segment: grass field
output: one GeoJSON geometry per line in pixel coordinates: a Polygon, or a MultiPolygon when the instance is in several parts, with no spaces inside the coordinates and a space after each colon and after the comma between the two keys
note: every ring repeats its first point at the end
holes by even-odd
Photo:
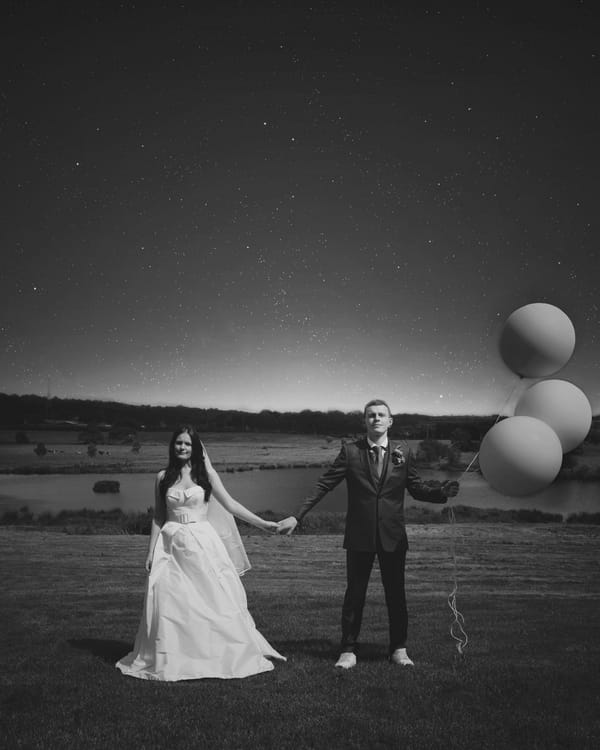
{"type": "Polygon", "coordinates": [[[450,526],[411,526],[407,575],[410,621],[410,653],[417,664],[414,669],[394,667],[386,661],[386,618],[381,586],[375,571],[365,612],[362,655],[356,668],[347,673],[333,670],[345,573],[341,536],[248,536],[245,541],[254,568],[244,578],[250,608],[262,633],[289,659],[272,672],[243,680],[160,684],[123,677],[112,664],[131,647],[141,609],[145,576],[142,565],[148,539],[140,536],[78,536],[0,529],[0,557],[3,573],[1,600],[3,612],[0,741],[7,748],[209,748],[374,748],[489,748],[595,748],[600,746],[600,574],[598,526],[473,524],[450,526]],[[460,658],[449,632],[452,616],[446,600],[454,579],[451,550],[451,539],[456,539],[458,588],[457,600],[470,641],[460,658]]]}
{"type": "MultiPolygon", "coordinates": [[[[14,433],[0,430],[0,468],[4,471],[23,471],[56,473],[77,471],[98,473],[113,472],[156,472],[166,464],[170,433],[140,433],[140,449],[138,453],[133,452],[131,445],[97,445],[98,453],[92,458],[88,457],[86,444],[77,443],[77,433],[55,431],[30,433],[30,444],[19,445],[14,442],[14,433]],[[40,458],[34,452],[37,442],[44,442],[49,452],[40,458]]],[[[287,467],[313,465],[317,466],[328,465],[336,456],[340,447],[340,439],[325,436],[240,433],[203,433],[202,438],[212,462],[220,470],[231,468],[287,467]]]]}
{"type": "MultiPolygon", "coordinates": [[[[140,449],[136,454],[130,444],[99,444],[94,458],[87,455],[87,446],[77,441],[78,432],[42,431],[28,433],[30,444],[16,444],[14,431],[0,430],[0,471],[4,473],[135,473],[156,472],[166,464],[170,433],[139,433],[140,449]],[[43,442],[49,451],[42,458],[34,453],[37,442],[43,442]]],[[[285,467],[328,466],[340,450],[341,438],[332,436],[270,433],[206,433],[202,438],[212,462],[219,471],[285,467]]],[[[585,443],[576,462],[588,466],[592,472],[600,472],[600,445],[585,443]]],[[[462,453],[462,461],[465,466],[471,462],[474,452],[462,453]]],[[[408,440],[411,449],[416,452],[420,440],[408,440]]]]}

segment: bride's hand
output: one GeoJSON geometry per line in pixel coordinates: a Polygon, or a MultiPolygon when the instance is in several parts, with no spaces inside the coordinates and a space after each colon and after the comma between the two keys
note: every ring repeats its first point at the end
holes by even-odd
{"type": "Polygon", "coordinates": [[[152,565],[152,555],[148,554],[146,559],[145,562],[145,568],[148,573],[150,573],[152,565]]]}

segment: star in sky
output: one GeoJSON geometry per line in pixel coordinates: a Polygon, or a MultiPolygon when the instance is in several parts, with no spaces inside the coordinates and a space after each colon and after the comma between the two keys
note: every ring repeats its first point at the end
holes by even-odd
{"type": "Polygon", "coordinates": [[[575,324],[579,344],[562,376],[583,387],[597,412],[599,407],[596,196],[599,116],[592,92],[598,88],[597,17],[588,2],[540,9],[467,3],[459,9],[432,3],[375,4],[351,0],[318,4],[275,2],[201,4],[61,3],[59,10],[40,2],[11,4],[3,30],[5,128],[1,147],[5,266],[0,285],[2,304],[0,391],[44,393],[49,378],[54,395],[250,409],[357,409],[378,389],[399,412],[488,413],[497,411],[515,382],[496,351],[501,324],[515,308],[537,300],[559,305],[575,324]]]}

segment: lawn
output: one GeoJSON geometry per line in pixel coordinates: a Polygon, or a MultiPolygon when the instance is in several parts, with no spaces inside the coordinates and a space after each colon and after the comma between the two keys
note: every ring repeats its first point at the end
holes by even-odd
{"type": "Polygon", "coordinates": [[[361,658],[356,669],[344,673],[333,668],[345,574],[341,536],[245,537],[253,568],[244,578],[250,608],[261,631],[289,659],[269,673],[242,680],[160,684],[123,677],[112,664],[131,647],[141,609],[145,574],[142,565],[148,538],[139,536],[80,536],[0,528],[3,610],[0,743],[7,748],[230,748],[428,748],[595,748],[600,746],[600,570],[597,527],[564,525],[461,524],[455,527],[459,608],[470,640],[461,658],[448,631],[453,617],[446,601],[454,580],[449,525],[411,525],[407,575],[410,621],[410,652],[416,668],[395,667],[386,661],[386,618],[381,585],[375,571],[365,612],[361,658]]]}
{"type": "MultiPolygon", "coordinates": [[[[30,444],[16,444],[13,431],[0,430],[0,473],[37,474],[62,473],[155,473],[166,464],[170,433],[139,433],[139,451],[133,451],[131,444],[98,444],[96,454],[89,457],[86,444],[77,442],[78,433],[65,431],[35,431],[29,433],[30,444]],[[38,442],[43,442],[47,450],[45,455],[39,456],[34,452],[38,442]]],[[[341,438],[323,435],[284,434],[280,433],[206,433],[202,438],[214,466],[221,472],[296,467],[328,467],[340,450],[341,438]]],[[[588,474],[588,478],[598,478],[600,471],[600,445],[585,443],[574,456],[575,474],[566,478],[580,479],[577,473],[583,468],[588,474]]],[[[462,453],[461,461],[464,466],[469,465],[476,454],[472,452],[462,453]]],[[[420,440],[408,440],[410,447],[416,453],[420,440]]],[[[436,469],[436,461],[430,467],[436,469]]]]}
{"type": "MultiPolygon", "coordinates": [[[[156,472],[165,465],[168,458],[168,444],[172,433],[139,433],[140,445],[138,452],[134,452],[129,444],[99,444],[95,455],[91,458],[87,452],[87,445],[77,442],[77,433],[53,431],[30,433],[30,444],[15,444],[13,432],[0,430],[0,469],[5,472],[61,473],[156,472]],[[43,456],[37,456],[34,450],[38,442],[43,442],[48,452],[43,456]]],[[[201,436],[212,462],[220,470],[301,466],[326,466],[334,459],[340,449],[340,439],[326,436],[258,433],[208,433],[201,436]]]]}

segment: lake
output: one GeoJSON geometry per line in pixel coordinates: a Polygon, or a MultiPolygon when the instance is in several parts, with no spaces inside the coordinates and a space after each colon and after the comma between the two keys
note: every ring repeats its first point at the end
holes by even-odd
{"type": "MultiPolygon", "coordinates": [[[[154,474],[89,474],[71,475],[57,474],[53,475],[0,475],[0,515],[7,510],[16,510],[25,505],[35,514],[48,511],[54,513],[63,510],[121,508],[124,512],[144,511],[154,503],[154,474]],[[97,494],[91,489],[97,480],[115,479],[121,483],[120,494],[97,494]]],[[[489,487],[481,475],[475,473],[464,476],[449,474],[443,477],[439,472],[423,471],[422,478],[460,478],[461,490],[454,503],[483,508],[516,509],[537,509],[547,512],[567,515],[578,512],[600,513],[600,485],[596,482],[558,481],[542,492],[530,497],[512,498],[501,495],[489,487]]],[[[220,474],[230,494],[254,512],[271,510],[283,516],[293,512],[297,505],[311,490],[323,469],[281,469],[227,473],[220,474]]],[[[343,482],[311,512],[328,511],[344,511],[346,507],[346,490],[343,482]]],[[[420,505],[439,510],[444,506],[418,503],[407,495],[406,506],[420,505]]]]}

